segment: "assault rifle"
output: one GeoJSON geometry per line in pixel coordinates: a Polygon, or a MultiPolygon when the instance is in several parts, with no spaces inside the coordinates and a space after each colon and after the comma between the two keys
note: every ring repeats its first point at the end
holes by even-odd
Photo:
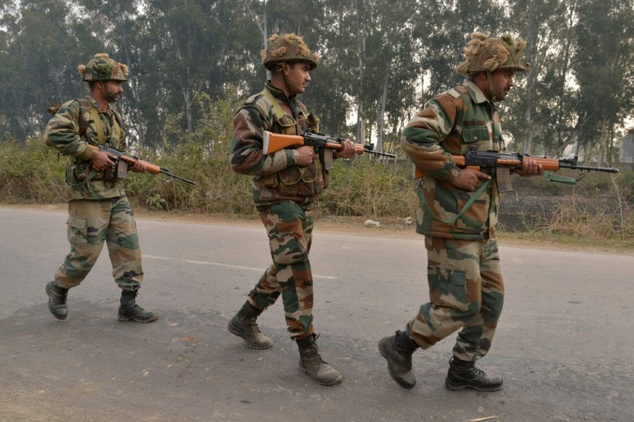
{"type": "MultiPolygon", "coordinates": [[[[502,153],[495,151],[478,151],[476,147],[472,147],[466,154],[457,156],[453,155],[451,157],[458,167],[484,171],[492,176],[497,174],[498,182],[501,191],[510,190],[510,169],[521,169],[522,167],[524,158],[530,158],[541,164],[545,172],[555,172],[562,168],[584,171],[593,171],[613,173],[618,173],[620,169],[609,167],[587,166],[579,165],[577,156],[571,159],[560,159],[543,156],[537,157],[519,153],[502,153]]],[[[582,174],[578,179],[560,176],[545,173],[546,177],[551,181],[563,183],[574,184],[584,176],[582,174]]],[[[415,173],[415,178],[420,178],[424,176],[424,172],[416,168],[415,173]]]]}
{"type": "MultiPolygon", "coordinates": [[[[325,154],[325,168],[330,170],[333,166],[332,152],[343,149],[342,143],[344,138],[334,137],[326,135],[307,131],[302,135],[294,135],[280,134],[267,131],[264,131],[263,140],[263,154],[267,155],[292,146],[310,146],[318,149],[322,149],[328,154],[325,154]]],[[[375,151],[373,144],[367,143],[363,145],[354,143],[355,153],[359,155],[365,152],[378,156],[382,156],[396,159],[396,155],[375,151]]]]}
{"type": "Polygon", "coordinates": [[[137,157],[125,153],[116,149],[110,147],[108,143],[107,143],[99,147],[92,145],[88,145],[96,151],[103,151],[109,154],[109,156],[117,161],[122,161],[128,164],[133,164],[137,162],[144,164],[147,172],[155,175],[161,173],[175,179],[183,181],[190,184],[195,185],[196,182],[173,174],[169,169],[141,160],[137,157]]]}

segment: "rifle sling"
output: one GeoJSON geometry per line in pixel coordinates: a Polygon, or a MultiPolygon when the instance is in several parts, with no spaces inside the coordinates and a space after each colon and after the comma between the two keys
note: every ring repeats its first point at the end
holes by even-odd
{"type": "Polygon", "coordinates": [[[97,134],[98,144],[101,145],[105,144],[105,137],[104,126],[99,114],[98,110],[90,100],[89,103],[89,111],[94,122],[96,129],[97,134]]]}
{"type": "Polygon", "coordinates": [[[543,176],[548,180],[552,182],[562,183],[566,184],[570,184],[573,185],[577,183],[577,179],[571,177],[559,175],[553,173],[548,171],[544,171],[543,176]]]}
{"type": "Polygon", "coordinates": [[[417,191],[417,195],[421,203],[425,209],[425,211],[429,212],[433,217],[435,219],[441,222],[449,225],[455,223],[472,205],[482,193],[489,185],[493,179],[491,178],[485,182],[472,194],[470,198],[459,213],[454,217],[448,220],[443,220],[437,217],[431,210],[425,200],[424,195],[422,191],[422,178],[417,191]]]}

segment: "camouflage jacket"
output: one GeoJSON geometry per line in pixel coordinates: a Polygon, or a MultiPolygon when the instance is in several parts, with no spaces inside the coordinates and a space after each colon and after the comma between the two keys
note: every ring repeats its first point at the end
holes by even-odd
{"type": "Polygon", "coordinates": [[[287,98],[284,92],[267,83],[263,91],[248,98],[235,115],[233,122],[233,137],[230,154],[230,162],[233,170],[238,173],[254,176],[252,188],[253,199],[257,207],[269,206],[278,202],[288,200],[310,206],[326,186],[326,172],[323,167],[322,159],[316,159],[314,163],[307,167],[298,166],[298,153],[292,148],[283,149],[268,155],[263,155],[263,131],[294,135],[299,135],[309,128],[314,132],[319,132],[319,119],[308,111],[305,105],[295,97],[287,98]]]}
{"type": "Polygon", "coordinates": [[[458,189],[450,183],[460,171],[450,156],[464,154],[474,145],[479,150],[504,150],[504,142],[502,138],[500,120],[493,103],[488,101],[480,89],[470,81],[465,81],[462,86],[456,87],[431,99],[410,121],[402,134],[401,145],[417,168],[424,173],[418,192],[420,208],[417,218],[417,232],[425,235],[461,239],[480,239],[495,238],[495,228],[497,224],[500,199],[497,184],[494,179],[489,182],[483,190],[470,192],[458,189]],[[466,207],[472,195],[478,195],[467,209],[466,207]]]}
{"type": "Polygon", "coordinates": [[[47,144],[62,154],[68,157],[69,161],[66,171],[66,180],[69,200],[80,199],[97,200],[118,197],[124,195],[124,185],[122,179],[112,180],[104,180],[103,172],[97,172],[92,169],[89,159],[94,151],[88,145],[99,145],[98,132],[91,110],[91,104],[95,108],[102,123],[104,140],[112,147],[123,151],[127,150],[121,116],[111,103],[107,112],[100,111],[94,99],[89,96],[85,98],[72,100],[65,103],[60,106],[48,123],[44,133],[44,138],[47,144]]]}

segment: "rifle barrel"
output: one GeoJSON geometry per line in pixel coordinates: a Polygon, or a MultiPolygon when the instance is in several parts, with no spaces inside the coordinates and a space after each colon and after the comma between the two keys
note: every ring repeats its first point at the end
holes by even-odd
{"type": "Polygon", "coordinates": [[[162,168],[160,168],[160,173],[164,174],[172,178],[194,185],[196,185],[196,182],[174,174],[168,169],[162,168]]]}
{"type": "Polygon", "coordinates": [[[604,172],[615,173],[619,173],[619,169],[617,168],[605,167],[601,167],[581,166],[576,166],[578,167],[574,167],[574,169],[585,171],[595,171],[604,172]]]}
{"type": "Polygon", "coordinates": [[[575,161],[571,162],[566,160],[559,160],[559,168],[564,168],[583,171],[593,171],[613,173],[619,173],[619,169],[610,167],[588,166],[581,166],[577,165],[575,161]]]}

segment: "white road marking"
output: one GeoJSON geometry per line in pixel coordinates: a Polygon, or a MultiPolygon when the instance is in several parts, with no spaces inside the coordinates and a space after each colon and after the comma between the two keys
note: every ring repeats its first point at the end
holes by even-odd
{"type": "MultiPolygon", "coordinates": [[[[243,266],[215,262],[205,261],[193,260],[182,258],[169,257],[150,255],[145,255],[144,253],[143,258],[149,259],[166,260],[171,260],[178,261],[191,264],[216,266],[237,269],[259,272],[263,272],[263,268],[259,268],[243,266]]],[[[313,278],[333,280],[338,278],[336,276],[332,276],[318,275],[313,273],[313,278]]]]}

